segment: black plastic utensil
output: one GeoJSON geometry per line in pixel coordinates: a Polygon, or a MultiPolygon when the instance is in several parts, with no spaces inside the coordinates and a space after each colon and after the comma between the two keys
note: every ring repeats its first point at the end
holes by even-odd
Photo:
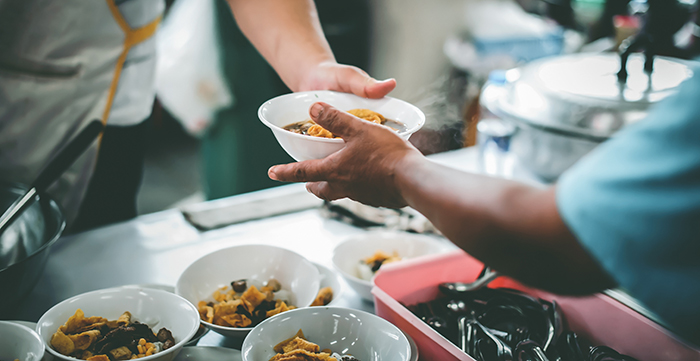
{"type": "Polygon", "coordinates": [[[47,165],[40,173],[31,185],[28,191],[21,197],[16,200],[0,217],[0,233],[1,235],[25,209],[35,201],[37,194],[44,191],[55,181],[60,177],[63,173],[93,142],[105,127],[99,120],[94,120],[87,126],[63,148],[59,152],[47,165]]]}
{"type": "Polygon", "coordinates": [[[487,267],[482,271],[482,273],[477,279],[477,280],[471,283],[453,282],[447,282],[439,284],[439,288],[443,293],[448,294],[457,294],[476,291],[477,290],[488,285],[492,281],[500,276],[497,272],[487,267]]]}

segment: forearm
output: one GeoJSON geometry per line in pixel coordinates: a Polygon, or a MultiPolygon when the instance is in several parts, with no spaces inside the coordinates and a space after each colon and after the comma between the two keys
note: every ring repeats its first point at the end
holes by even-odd
{"type": "Polygon", "coordinates": [[[228,0],[239,28],[277,72],[285,83],[294,91],[298,91],[305,75],[310,69],[323,62],[335,62],[334,57],[324,36],[313,1],[309,0],[228,0]]]}
{"type": "Polygon", "coordinates": [[[410,156],[395,173],[395,181],[400,192],[409,205],[424,214],[448,238],[458,246],[497,270],[531,285],[560,293],[581,294],[598,291],[614,285],[609,278],[581,246],[565,225],[557,211],[554,187],[541,189],[506,180],[461,172],[434,163],[422,157],[410,156]]]}

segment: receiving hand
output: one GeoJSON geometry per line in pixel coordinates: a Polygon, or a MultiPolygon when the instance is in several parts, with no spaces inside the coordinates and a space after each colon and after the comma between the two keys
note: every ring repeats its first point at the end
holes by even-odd
{"type": "Polygon", "coordinates": [[[347,197],[369,205],[396,208],[404,207],[406,203],[395,182],[395,176],[409,158],[423,156],[412,145],[398,136],[393,130],[381,125],[364,121],[324,103],[314,103],[310,109],[311,119],[346,141],[345,147],[323,159],[305,161],[283,165],[273,166],[268,172],[269,177],[274,180],[293,182],[308,182],[307,189],[320,198],[327,200],[333,200],[347,197]]]}
{"type": "Polygon", "coordinates": [[[367,98],[382,98],[394,89],[397,82],[393,79],[378,81],[371,77],[365,71],[353,66],[343,65],[333,62],[322,62],[312,68],[302,80],[297,91],[322,90],[330,90],[350,93],[367,98]]]}

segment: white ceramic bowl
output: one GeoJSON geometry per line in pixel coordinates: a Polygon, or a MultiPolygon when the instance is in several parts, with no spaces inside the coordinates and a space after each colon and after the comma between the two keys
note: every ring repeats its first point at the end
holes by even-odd
{"type": "Polygon", "coordinates": [[[60,302],[44,313],[37,323],[37,331],[48,351],[57,360],[75,361],[77,359],[57,353],[50,345],[51,337],[78,309],[82,309],[86,317],[98,316],[113,320],[117,319],[123,312],[128,311],[132,314],[133,320],[148,324],[155,333],[163,326],[171,331],[176,343],[173,347],[150,356],[139,359],[146,361],[151,360],[168,361],[174,358],[186,342],[192,338],[199,326],[199,315],[197,309],[189,302],[183,298],[172,293],[161,290],[141,288],[116,287],[81,294],[60,302]]]}
{"type": "MultiPolygon", "coordinates": [[[[244,279],[250,279],[265,282],[273,277],[281,283],[283,290],[292,291],[291,304],[297,307],[307,307],[314,301],[319,289],[319,273],[317,269],[312,263],[296,253],[283,248],[266,245],[243,245],[226,248],[216,251],[202,257],[187,267],[177,281],[175,292],[195,305],[202,300],[209,300],[214,292],[221,287],[229,285],[233,281],[244,279]]],[[[244,337],[253,327],[238,328],[221,326],[202,321],[210,329],[224,336],[237,337],[244,337]]]]}
{"type": "Polygon", "coordinates": [[[254,328],[244,341],[242,347],[243,361],[266,361],[275,355],[273,348],[278,343],[295,335],[299,329],[303,330],[305,337],[310,341],[319,345],[321,349],[327,348],[339,353],[351,354],[361,361],[407,361],[411,359],[410,343],[400,329],[378,316],[362,311],[352,309],[326,306],[293,310],[267,319],[254,328]]]}
{"type": "Polygon", "coordinates": [[[329,304],[324,306],[332,306],[337,305],[340,300],[343,293],[343,289],[341,279],[339,274],[335,271],[317,263],[314,263],[319,272],[320,288],[329,287],[333,290],[333,298],[329,304]]]}
{"type": "Polygon", "coordinates": [[[397,134],[401,137],[407,139],[425,124],[425,116],[422,111],[413,105],[404,101],[389,97],[378,99],[367,99],[352,94],[330,91],[308,91],[283,95],[269,100],[261,105],[258,112],[259,119],[270,128],[283,149],[292,157],[298,161],[323,158],[343,148],[345,142],[341,139],[331,139],[308,136],[294,133],[283,129],[284,126],[309,119],[309,108],[316,102],[324,102],[345,111],[357,108],[363,108],[375,111],[389,119],[401,122],[406,126],[405,130],[397,134]]]}
{"type": "Polygon", "coordinates": [[[448,244],[434,237],[425,235],[388,231],[371,231],[348,239],[335,247],[332,260],[334,266],[349,285],[365,300],[374,301],[371,293],[372,281],[365,280],[359,277],[358,270],[358,264],[362,259],[372,256],[376,251],[380,250],[388,254],[397,252],[402,259],[414,258],[420,256],[444,252],[451,249],[448,244]]]}
{"type": "Polygon", "coordinates": [[[0,321],[0,360],[11,361],[18,359],[22,361],[40,361],[44,354],[44,345],[38,334],[33,330],[26,326],[12,322],[4,321],[0,321]]]}

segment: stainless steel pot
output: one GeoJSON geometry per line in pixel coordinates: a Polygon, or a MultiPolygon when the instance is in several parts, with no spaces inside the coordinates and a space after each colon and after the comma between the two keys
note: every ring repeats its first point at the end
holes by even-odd
{"type": "Polygon", "coordinates": [[[654,71],[650,76],[643,71],[644,57],[637,54],[630,57],[627,68],[629,73],[626,83],[620,83],[616,74],[620,67],[620,57],[613,53],[597,54],[577,54],[544,59],[507,71],[502,80],[488,82],[482,92],[480,100],[483,107],[503,120],[515,122],[517,129],[511,140],[510,149],[524,166],[546,181],[553,181],[582,157],[622,128],[644,118],[652,105],[674,93],[682,82],[693,75],[688,61],[659,57],[655,58],[654,71]]]}
{"type": "MultiPolygon", "coordinates": [[[[11,317],[14,308],[32,289],[38,281],[47,261],[51,245],[59,238],[65,227],[65,221],[58,204],[47,196],[40,194],[38,201],[25,210],[6,231],[0,234],[0,318],[11,317]]],[[[7,209],[17,198],[22,196],[28,189],[23,185],[0,183],[0,209],[7,209]]]]}

